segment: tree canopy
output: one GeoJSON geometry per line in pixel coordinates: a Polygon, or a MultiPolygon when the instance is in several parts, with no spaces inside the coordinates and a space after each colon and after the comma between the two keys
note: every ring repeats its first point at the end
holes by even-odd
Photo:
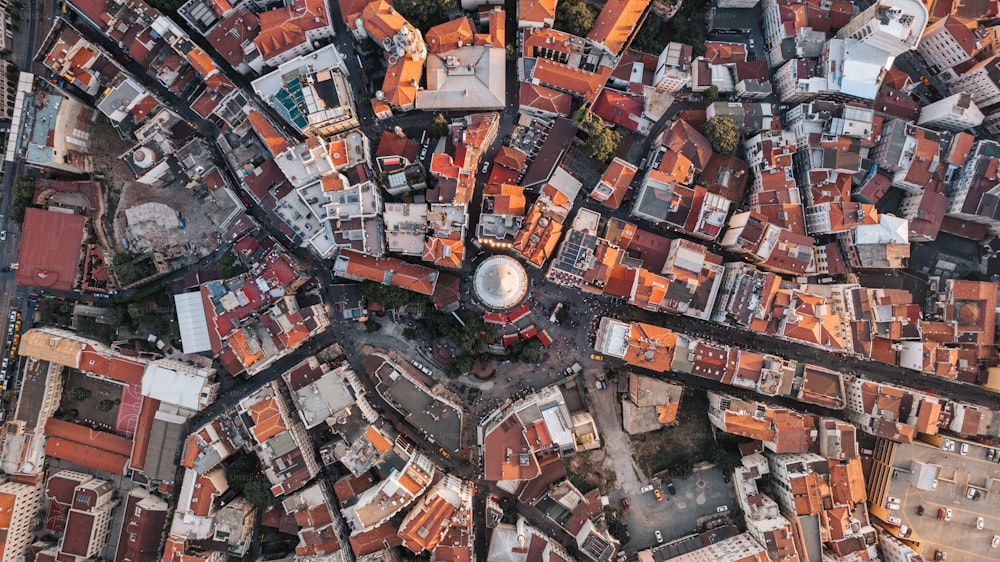
{"type": "Polygon", "coordinates": [[[572,114],[572,120],[576,126],[588,132],[588,139],[585,146],[589,157],[602,162],[608,162],[616,153],[621,139],[621,134],[606,126],[602,120],[591,112],[589,106],[583,106],[572,114]]]}
{"type": "Polygon", "coordinates": [[[583,0],[561,0],[558,4],[553,28],[584,38],[594,27],[598,13],[597,9],[583,0]]]}
{"type": "Polygon", "coordinates": [[[434,26],[447,21],[449,12],[459,7],[454,0],[396,0],[393,7],[415,27],[423,32],[434,26]]]}
{"type": "Polygon", "coordinates": [[[591,132],[586,144],[587,152],[590,157],[602,162],[608,162],[616,153],[621,140],[621,136],[618,132],[601,124],[596,130],[591,132]]]}
{"type": "Polygon", "coordinates": [[[449,130],[449,125],[448,121],[442,113],[438,113],[432,120],[428,129],[429,134],[433,137],[442,137],[448,134],[449,130]]]}
{"type": "Polygon", "coordinates": [[[429,304],[429,300],[426,296],[401,289],[397,287],[382,284],[370,281],[362,281],[360,288],[361,294],[367,301],[380,304],[388,309],[397,308],[406,305],[421,307],[425,307],[429,304]]]}
{"type": "Polygon", "coordinates": [[[729,155],[733,153],[738,146],[740,137],[739,126],[736,121],[728,117],[720,117],[716,116],[708,120],[703,129],[703,134],[711,143],[714,151],[722,154],[729,155]]]}

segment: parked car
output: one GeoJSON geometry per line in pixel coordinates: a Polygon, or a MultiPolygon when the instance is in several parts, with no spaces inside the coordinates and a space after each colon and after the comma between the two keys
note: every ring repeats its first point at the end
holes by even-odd
{"type": "Polygon", "coordinates": [[[943,440],[942,448],[943,450],[948,451],[954,451],[954,441],[951,439],[947,438],[943,440]]]}
{"type": "Polygon", "coordinates": [[[953,513],[951,508],[946,508],[945,513],[944,521],[951,521],[951,520],[953,513]]]}
{"type": "Polygon", "coordinates": [[[659,489],[658,488],[654,488],[653,492],[656,499],[659,502],[663,500],[663,496],[659,489]]]}
{"type": "Polygon", "coordinates": [[[640,490],[641,493],[645,493],[650,492],[654,489],[654,486],[650,485],[646,485],[648,486],[643,486],[640,490]]]}
{"type": "Polygon", "coordinates": [[[655,534],[655,537],[658,544],[662,544],[663,542],[663,536],[660,530],[656,530],[654,534],[655,534]]]}
{"type": "Polygon", "coordinates": [[[991,547],[994,548],[1000,547],[1000,535],[994,535],[992,540],[991,543],[991,547]]]}
{"type": "Polygon", "coordinates": [[[901,501],[898,497],[894,497],[890,496],[886,498],[889,503],[899,504],[901,501]]]}
{"type": "Polygon", "coordinates": [[[723,513],[729,510],[727,505],[721,505],[723,506],[718,506],[716,509],[717,513],[723,513]]]}
{"type": "Polygon", "coordinates": [[[901,519],[897,517],[893,516],[891,516],[887,518],[887,523],[891,525],[900,525],[901,523],[901,519]]]}
{"type": "Polygon", "coordinates": [[[939,520],[943,520],[946,513],[944,508],[939,508],[937,516],[938,521],[939,520]]]}
{"type": "Polygon", "coordinates": [[[969,449],[969,444],[967,443],[962,443],[960,449],[960,453],[961,455],[965,455],[968,453],[969,449]]]}
{"type": "Polygon", "coordinates": [[[671,495],[676,495],[676,490],[671,480],[666,483],[666,487],[668,491],[671,495]]]}
{"type": "Polygon", "coordinates": [[[977,530],[983,530],[984,526],[984,519],[982,516],[978,516],[976,522],[976,526],[977,530]]]}
{"type": "Polygon", "coordinates": [[[591,359],[597,361],[601,361],[603,360],[603,356],[599,354],[593,354],[594,353],[590,354],[590,356],[591,359]]]}
{"type": "Polygon", "coordinates": [[[973,488],[969,488],[967,494],[967,498],[970,499],[974,499],[976,495],[976,490],[973,488]]]}
{"type": "Polygon", "coordinates": [[[987,451],[986,459],[990,461],[994,460],[994,458],[996,454],[996,450],[991,448],[987,451]]]}
{"type": "Polygon", "coordinates": [[[628,499],[623,497],[621,501],[622,503],[623,509],[627,511],[630,507],[630,505],[628,499]]]}
{"type": "Polygon", "coordinates": [[[923,516],[925,512],[925,510],[924,506],[920,505],[918,505],[917,510],[917,515],[919,516],[923,516]]]}

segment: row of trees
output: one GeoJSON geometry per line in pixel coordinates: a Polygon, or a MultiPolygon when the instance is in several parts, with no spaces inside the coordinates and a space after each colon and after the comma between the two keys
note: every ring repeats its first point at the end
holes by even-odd
{"type": "Polygon", "coordinates": [[[22,224],[24,217],[26,208],[33,205],[35,189],[35,179],[28,176],[17,176],[13,183],[13,192],[14,198],[8,212],[10,220],[17,224],[22,224]]]}
{"type": "Polygon", "coordinates": [[[122,286],[127,286],[156,274],[157,270],[151,256],[144,254],[137,255],[130,252],[122,252],[115,255],[112,260],[112,264],[116,278],[122,286]]]}

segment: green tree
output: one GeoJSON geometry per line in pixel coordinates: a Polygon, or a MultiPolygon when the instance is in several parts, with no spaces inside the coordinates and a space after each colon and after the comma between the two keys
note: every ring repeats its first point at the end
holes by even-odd
{"type": "Polygon", "coordinates": [[[68,396],[69,399],[75,402],[82,402],[90,398],[92,394],[90,390],[83,387],[74,387],[69,391],[68,396]]]}
{"type": "Polygon", "coordinates": [[[561,324],[568,320],[570,315],[569,305],[563,304],[556,313],[556,318],[557,322],[561,324]]]}
{"type": "Polygon", "coordinates": [[[449,12],[458,7],[455,0],[397,0],[393,3],[395,9],[408,20],[411,25],[424,32],[431,27],[447,21],[449,12]]]}
{"type": "Polygon", "coordinates": [[[621,136],[618,132],[600,124],[593,127],[586,143],[587,154],[592,158],[601,162],[608,162],[613,158],[616,153],[621,140],[621,136]]]}
{"type": "Polygon", "coordinates": [[[711,85],[704,93],[704,99],[709,102],[715,102],[720,99],[720,95],[719,88],[715,85],[711,85]]]}
{"type": "Polygon", "coordinates": [[[707,139],[711,142],[713,150],[726,155],[732,154],[738,146],[740,136],[739,127],[735,120],[728,117],[720,117],[716,116],[708,120],[703,129],[703,133],[707,139]]]}
{"type": "Polygon", "coordinates": [[[442,113],[438,113],[431,122],[428,128],[429,134],[433,137],[442,137],[447,135],[449,131],[449,125],[448,121],[442,113]]]}
{"type": "Polygon", "coordinates": [[[261,475],[256,478],[254,478],[243,484],[242,491],[243,497],[250,503],[258,507],[267,507],[278,504],[271,490],[269,482],[261,475]]]}
{"type": "Polygon", "coordinates": [[[507,60],[516,60],[518,57],[518,52],[515,43],[510,43],[505,46],[506,56],[507,60]]]}
{"type": "Polygon", "coordinates": [[[558,3],[554,25],[554,28],[580,37],[584,37],[593,29],[597,15],[597,10],[583,0],[562,0],[558,3]]]}
{"type": "Polygon", "coordinates": [[[96,408],[99,412],[110,412],[114,407],[116,403],[112,400],[103,399],[97,403],[96,408]]]}
{"type": "Polygon", "coordinates": [[[365,322],[365,328],[368,333],[372,333],[381,330],[382,325],[373,319],[370,319],[365,322]]]}
{"type": "Polygon", "coordinates": [[[247,271],[236,255],[230,250],[222,255],[219,263],[221,276],[225,279],[230,279],[238,276],[247,271]]]}

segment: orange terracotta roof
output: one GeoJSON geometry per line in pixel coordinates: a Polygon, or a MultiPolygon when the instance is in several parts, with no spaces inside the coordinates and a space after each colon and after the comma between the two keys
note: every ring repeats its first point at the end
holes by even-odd
{"type": "Polygon", "coordinates": [[[433,269],[409,263],[393,258],[377,258],[350,250],[341,250],[339,260],[347,260],[346,276],[356,279],[365,279],[396,286],[408,290],[427,295],[433,294],[438,278],[438,271],[433,269]],[[392,276],[387,276],[387,272],[392,272],[392,276]]]}
{"type": "Polygon", "coordinates": [[[369,4],[369,0],[338,0],[341,15],[344,22],[351,30],[357,29],[355,21],[360,18],[365,7],[369,4]]]}
{"type": "Polygon", "coordinates": [[[381,454],[392,448],[392,443],[387,440],[374,426],[369,426],[365,433],[366,438],[381,454]]]}
{"type": "Polygon", "coordinates": [[[194,468],[194,462],[200,451],[199,443],[196,434],[191,434],[186,439],[182,458],[180,465],[186,468],[194,468]]]}
{"type": "Polygon", "coordinates": [[[386,0],[376,0],[371,2],[363,9],[362,16],[366,32],[376,44],[383,45],[385,40],[391,39],[397,35],[404,25],[411,27],[408,21],[386,0]]]}
{"type": "Polygon", "coordinates": [[[520,82],[519,91],[519,103],[521,107],[531,108],[540,111],[560,115],[569,115],[572,103],[572,98],[569,94],[538,85],[527,82],[520,82]]]}
{"type": "Polygon", "coordinates": [[[461,267],[462,262],[465,250],[463,242],[460,237],[453,239],[448,238],[428,237],[425,242],[422,259],[440,266],[452,268],[457,268],[461,267]]]}
{"type": "Polygon", "coordinates": [[[413,60],[409,55],[399,58],[395,64],[388,67],[385,74],[382,89],[383,94],[387,102],[393,106],[400,107],[405,107],[414,103],[423,71],[423,62],[413,60]]]}
{"type": "Polygon", "coordinates": [[[249,409],[249,413],[254,422],[253,433],[258,442],[263,443],[272,437],[288,429],[279,411],[274,398],[268,397],[252,405],[249,409]]]}
{"type": "Polygon", "coordinates": [[[251,110],[247,116],[251,124],[270,151],[272,155],[277,155],[287,150],[289,146],[287,141],[267,119],[259,112],[255,110],[251,110]]]}
{"type": "Polygon", "coordinates": [[[537,23],[553,22],[555,17],[557,0],[518,0],[518,20],[524,22],[539,22],[537,23]]]}
{"type": "Polygon", "coordinates": [[[587,71],[575,68],[546,59],[538,58],[535,63],[533,77],[542,83],[559,89],[575,93],[583,97],[585,101],[593,102],[604,85],[613,70],[611,67],[600,67],[597,73],[587,71]]]}
{"type": "Polygon", "coordinates": [[[218,489],[212,480],[208,477],[204,475],[196,475],[194,483],[194,488],[190,505],[190,509],[193,514],[200,517],[207,517],[212,511],[214,497],[220,495],[223,491],[218,489]]]}
{"type": "Polygon", "coordinates": [[[341,174],[334,173],[325,175],[321,179],[321,183],[322,191],[327,192],[341,191],[348,188],[349,186],[344,177],[341,174]]]}
{"type": "Polygon", "coordinates": [[[45,456],[61,459],[81,467],[108,472],[112,474],[124,475],[129,459],[127,455],[116,454],[100,448],[88,446],[80,442],[68,440],[57,437],[49,437],[45,446],[45,456]]]}
{"type": "Polygon", "coordinates": [[[238,329],[230,335],[226,342],[228,346],[235,354],[238,359],[244,367],[248,367],[265,356],[265,352],[262,347],[258,352],[252,352],[248,343],[246,334],[241,330],[238,329]]]}
{"type": "Polygon", "coordinates": [[[204,78],[218,71],[215,64],[207,53],[199,47],[196,47],[186,54],[187,59],[194,69],[204,78]]]}
{"type": "Polygon", "coordinates": [[[434,54],[439,54],[465,46],[473,45],[474,39],[474,31],[467,17],[460,17],[430,28],[425,34],[424,37],[428,52],[434,54]]]}
{"type": "Polygon", "coordinates": [[[329,17],[325,0],[293,0],[293,4],[259,14],[260,34],[254,41],[265,62],[307,41],[306,32],[330,25],[329,17]]]}
{"type": "Polygon", "coordinates": [[[588,35],[587,39],[603,44],[608,51],[616,56],[620,55],[632,33],[636,30],[639,21],[650,2],[649,0],[609,0],[604,6],[596,20],[594,26],[588,35]]]}
{"type": "Polygon", "coordinates": [[[425,499],[418,508],[411,511],[406,518],[400,528],[398,534],[403,541],[403,545],[414,553],[419,553],[425,550],[433,551],[440,541],[444,533],[451,524],[451,519],[456,511],[456,507],[442,495],[436,494],[429,499],[425,499]]]}

